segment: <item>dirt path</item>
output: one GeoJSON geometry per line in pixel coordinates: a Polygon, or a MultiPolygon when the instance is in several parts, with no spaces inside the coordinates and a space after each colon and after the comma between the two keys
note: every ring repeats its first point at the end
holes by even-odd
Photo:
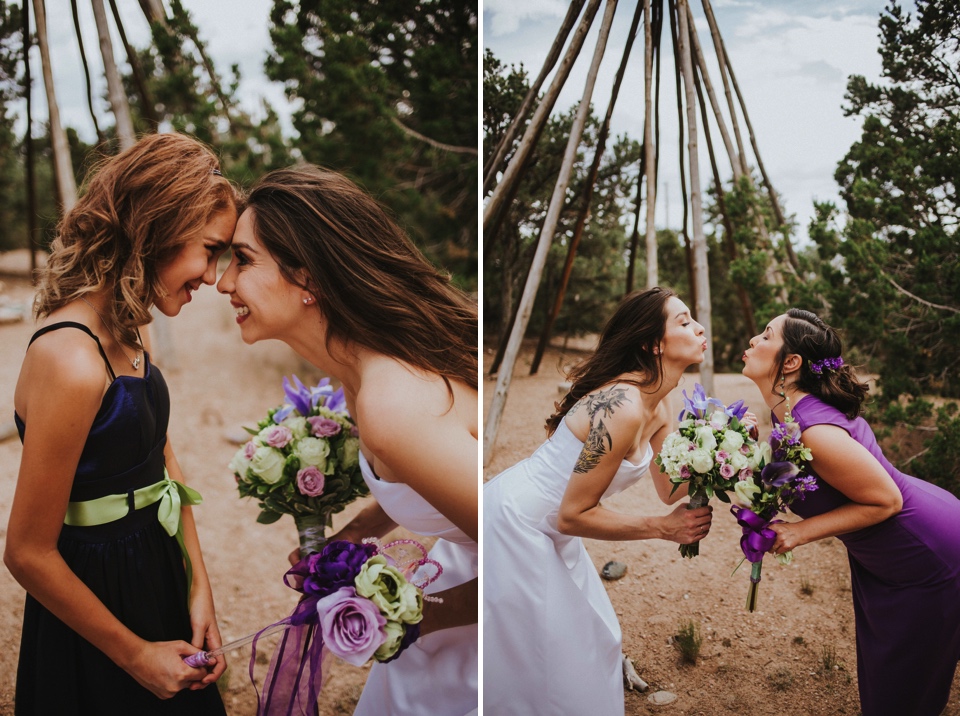
{"type": "MultiPolygon", "coordinates": [[[[238,498],[233,477],[226,467],[236,448],[223,435],[256,422],[270,408],[282,402],[281,376],[296,373],[306,382],[322,377],[283,344],[273,341],[249,347],[242,343],[227,300],[206,286],[169,326],[179,367],[171,368],[158,360],[170,389],[172,405],[169,435],[188,481],[204,495],[204,504],[194,510],[208,571],[213,585],[221,631],[225,641],[241,637],[291,613],[298,595],[283,585],[282,578],[287,566],[286,555],[296,544],[296,532],[290,517],[268,526],[255,523],[258,510],[255,502],[238,498]]],[[[0,567],[0,714],[13,714],[12,707],[24,593],[5,568],[0,567]]],[[[22,356],[34,324],[30,320],[0,326],[0,425],[12,420],[14,388],[22,356]]],[[[329,668],[320,714],[351,714],[368,671],[339,662],[329,668]]],[[[236,716],[255,715],[255,694],[247,675],[249,647],[233,653],[230,668],[220,683],[229,715],[236,716]]],[[[0,546],[3,542],[20,459],[20,440],[13,438],[0,443],[0,546]]],[[[3,277],[4,297],[29,304],[33,291],[25,281],[3,277]]],[[[333,520],[335,529],[361,506],[357,503],[333,520]]]]}
{"type": "MultiPolygon", "coordinates": [[[[634,659],[638,673],[652,686],[646,694],[626,693],[626,714],[682,714],[695,715],[748,714],[756,716],[859,714],[853,613],[847,557],[841,542],[832,538],[798,549],[793,564],[785,568],[765,559],[758,611],[751,614],[744,609],[749,573],[747,566],[730,575],[742,556],[739,547],[740,531],[724,504],[715,501],[714,526],[697,559],[682,560],[675,544],[657,540],[626,542],[587,541],[587,548],[598,569],[612,559],[628,565],[625,577],[605,584],[621,622],[625,652],[634,659]],[[699,660],[694,666],[682,665],[672,639],[681,623],[696,622],[703,640],[699,660]],[[651,705],[646,696],[661,689],[679,696],[672,704],[661,706],[651,705]]],[[[547,352],[537,377],[528,376],[531,345],[526,347],[514,375],[495,453],[484,475],[487,479],[532,453],[544,438],[543,423],[561,394],[557,386],[563,379],[559,365],[575,363],[582,353],[547,352]]],[[[716,376],[716,396],[727,403],[743,397],[761,419],[761,434],[769,434],[770,422],[755,384],[737,374],[716,376]]],[[[604,504],[623,513],[665,514],[669,509],[660,502],[649,478],[604,504]]],[[[960,716],[960,675],[957,676],[945,716],[960,716]]],[[[698,375],[688,373],[680,387],[690,393],[698,375]]],[[[489,405],[495,383],[484,380],[485,407],[489,405]]],[[[679,390],[671,396],[675,414],[680,412],[679,390]]]]}

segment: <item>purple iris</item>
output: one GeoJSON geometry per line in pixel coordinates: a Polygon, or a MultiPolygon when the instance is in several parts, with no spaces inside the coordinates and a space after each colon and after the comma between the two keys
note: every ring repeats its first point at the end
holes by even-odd
{"type": "Polygon", "coordinates": [[[298,412],[301,416],[305,416],[309,415],[311,407],[311,394],[309,389],[304,385],[296,375],[293,375],[294,386],[290,382],[285,375],[282,382],[285,395],[289,402],[298,412]]]}
{"type": "Polygon", "coordinates": [[[278,425],[284,421],[294,411],[294,406],[289,404],[284,404],[273,413],[273,421],[278,425]]]}
{"type": "Polygon", "coordinates": [[[748,409],[743,400],[740,399],[725,408],[725,412],[731,417],[735,417],[739,420],[742,420],[748,409]]]}
{"type": "Polygon", "coordinates": [[[685,390],[682,392],[684,404],[684,408],[681,412],[678,420],[683,420],[685,413],[696,418],[706,418],[708,407],[712,405],[721,410],[725,411],[726,407],[718,400],[714,398],[707,398],[705,390],[701,384],[695,383],[692,397],[688,397],[685,390]]]}

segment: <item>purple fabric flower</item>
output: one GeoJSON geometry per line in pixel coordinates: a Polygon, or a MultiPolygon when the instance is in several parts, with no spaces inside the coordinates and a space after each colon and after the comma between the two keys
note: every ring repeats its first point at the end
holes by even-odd
{"type": "Polygon", "coordinates": [[[309,466],[298,471],[296,479],[298,488],[301,494],[311,497],[315,497],[322,494],[325,486],[325,475],[317,468],[313,466],[309,466]]]}
{"type": "Polygon", "coordinates": [[[307,419],[307,422],[310,423],[312,435],[316,437],[331,437],[340,433],[342,429],[341,425],[337,421],[325,417],[315,416],[307,419]]]}
{"type": "Polygon", "coordinates": [[[406,648],[413,644],[420,637],[420,623],[405,625],[405,630],[399,647],[397,651],[394,655],[385,660],[381,663],[388,663],[398,658],[406,648]]]}
{"type": "Polygon", "coordinates": [[[307,558],[307,567],[308,573],[303,580],[303,591],[307,594],[324,597],[345,586],[352,587],[355,578],[366,561],[376,553],[376,547],[368,544],[355,544],[347,541],[337,540],[328,543],[320,552],[307,558]]]}
{"type": "Polygon", "coordinates": [[[276,425],[265,430],[263,437],[265,444],[274,448],[282,448],[288,445],[293,440],[293,433],[287,426],[276,425]]]}
{"type": "Polygon", "coordinates": [[[387,621],[373,602],[357,595],[353,587],[343,587],[319,600],[316,606],[325,647],[332,653],[355,666],[361,666],[369,660],[385,639],[384,627],[387,621]]]}
{"type": "Polygon", "coordinates": [[[826,370],[831,370],[835,371],[840,369],[844,364],[843,357],[837,356],[835,357],[831,357],[818,361],[814,361],[810,363],[810,370],[815,374],[820,375],[826,370]]]}

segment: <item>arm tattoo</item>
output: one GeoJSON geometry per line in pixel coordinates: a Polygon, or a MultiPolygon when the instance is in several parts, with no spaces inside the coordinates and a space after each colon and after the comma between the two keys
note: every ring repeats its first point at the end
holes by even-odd
{"type": "Polygon", "coordinates": [[[626,389],[614,387],[584,398],[575,405],[585,405],[591,422],[591,427],[583,448],[575,466],[573,472],[581,474],[587,473],[598,465],[601,459],[613,446],[612,436],[603,422],[603,418],[613,416],[616,408],[620,407],[626,399],[626,389]]]}

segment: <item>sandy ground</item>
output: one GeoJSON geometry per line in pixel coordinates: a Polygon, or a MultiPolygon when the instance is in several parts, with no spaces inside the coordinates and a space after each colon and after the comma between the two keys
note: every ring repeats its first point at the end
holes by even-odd
{"type": "MultiPolygon", "coordinates": [[[[228,301],[211,287],[204,287],[169,325],[176,360],[157,358],[170,388],[172,407],[169,435],[188,481],[202,493],[205,502],[194,510],[207,568],[213,585],[223,641],[242,637],[291,613],[298,595],[282,583],[287,553],[296,545],[296,532],[290,516],[268,526],[255,523],[258,510],[255,501],[238,499],[233,477],[226,467],[236,448],[224,436],[254,423],[283,400],[281,377],[296,373],[306,382],[322,377],[283,344],[274,341],[249,347],[242,343],[228,301]]],[[[4,567],[0,571],[0,714],[12,714],[24,592],[4,567]]],[[[23,353],[34,327],[28,311],[27,321],[0,325],[0,427],[12,423],[14,387],[23,353]]],[[[320,713],[326,716],[352,713],[368,671],[339,662],[329,668],[320,713]]],[[[229,714],[239,716],[255,714],[256,695],[247,675],[249,646],[233,653],[227,674],[219,682],[229,714]]],[[[0,442],[0,545],[3,541],[20,460],[20,443],[16,437],[0,442]]],[[[28,283],[3,274],[1,299],[29,306],[33,293],[28,283]]],[[[335,530],[362,506],[359,501],[333,519],[335,530]]],[[[258,658],[270,650],[258,649],[258,658]]],[[[260,662],[258,674],[266,669],[260,662]]]]}
{"type": "MultiPolygon", "coordinates": [[[[586,541],[597,569],[612,559],[628,565],[623,579],[605,583],[622,625],[624,650],[634,661],[639,675],[651,685],[647,693],[626,692],[627,715],[656,714],[698,715],[745,714],[755,716],[859,714],[853,613],[847,557],[841,542],[831,537],[796,550],[794,564],[780,568],[773,559],[765,560],[757,611],[749,614],[744,607],[749,578],[749,564],[730,576],[742,556],[739,547],[740,531],[727,507],[715,500],[714,525],[697,558],[681,559],[676,544],[658,540],[627,542],[586,541]],[[703,641],[696,665],[683,665],[673,639],[681,625],[693,621],[698,627],[703,641]],[[679,697],[669,705],[653,705],[647,697],[660,689],[679,697]]],[[[548,351],[537,376],[528,376],[531,346],[527,345],[518,362],[491,462],[484,472],[487,479],[531,454],[544,439],[543,423],[560,397],[561,366],[575,363],[583,353],[548,351]]],[[[716,376],[716,396],[727,403],[743,397],[761,419],[761,434],[769,434],[769,417],[754,383],[737,374],[716,376]]],[[[648,477],[604,504],[623,513],[667,514],[648,477]]],[[[960,716],[960,678],[957,674],[945,716],[960,716]]],[[[483,381],[485,404],[488,408],[495,382],[488,378],[483,381]]],[[[679,388],[691,391],[698,377],[688,373],[679,388]]],[[[679,389],[670,396],[676,414],[680,411],[679,389]]],[[[488,367],[492,357],[488,351],[484,358],[488,367]]]]}

